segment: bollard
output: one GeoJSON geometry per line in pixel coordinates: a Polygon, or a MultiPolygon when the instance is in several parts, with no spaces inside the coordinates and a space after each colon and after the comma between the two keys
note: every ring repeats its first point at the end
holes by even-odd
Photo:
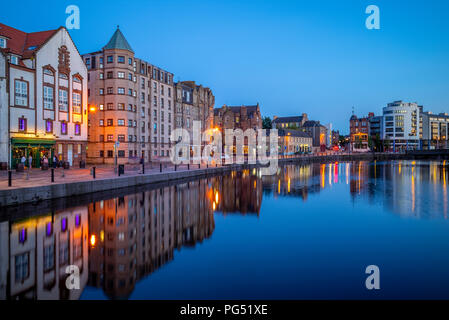
{"type": "Polygon", "coordinates": [[[142,167],[142,174],[145,174],[145,165],[143,162],[142,167]]]}
{"type": "Polygon", "coordinates": [[[51,181],[53,184],[54,180],[54,168],[51,168],[51,181]]]}
{"type": "Polygon", "coordinates": [[[162,163],[160,163],[160,172],[162,172],[162,163]]]}
{"type": "Polygon", "coordinates": [[[8,172],[8,186],[11,187],[12,185],[12,172],[10,169],[8,172]]]}
{"type": "Polygon", "coordinates": [[[96,169],[95,165],[92,169],[93,180],[94,179],[96,179],[96,169]]]}
{"type": "Polygon", "coordinates": [[[187,164],[187,170],[190,170],[190,164],[187,164]]]}
{"type": "Polygon", "coordinates": [[[175,163],[174,170],[175,171],[177,171],[177,165],[175,163]]]}

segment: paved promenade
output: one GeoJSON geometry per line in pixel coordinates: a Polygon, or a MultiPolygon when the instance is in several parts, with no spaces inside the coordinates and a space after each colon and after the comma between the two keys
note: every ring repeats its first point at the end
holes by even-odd
{"type": "MultiPolygon", "coordinates": [[[[51,169],[44,170],[33,168],[29,173],[27,169],[23,172],[12,171],[12,184],[10,188],[8,185],[8,171],[0,171],[0,190],[24,188],[43,186],[51,184],[64,184],[94,180],[92,174],[92,169],[93,165],[88,165],[85,169],[73,168],[66,170],[59,168],[54,169],[54,183],[51,182],[51,169]]],[[[113,166],[101,165],[95,165],[95,180],[110,179],[117,178],[119,174],[114,171],[113,166]]],[[[125,173],[120,176],[123,177],[142,176],[141,169],[141,165],[125,165],[125,173]]],[[[188,167],[187,165],[180,165],[176,167],[176,171],[180,171],[206,169],[207,165],[203,163],[200,167],[198,164],[192,164],[188,167]]],[[[160,173],[160,164],[155,165],[145,164],[145,175],[151,175],[160,173]]],[[[175,166],[172,164],[163,164],[162,173],[175,172],[175,166]]],[[[210,168],[215,166],[209,165],[210,168]]]]}

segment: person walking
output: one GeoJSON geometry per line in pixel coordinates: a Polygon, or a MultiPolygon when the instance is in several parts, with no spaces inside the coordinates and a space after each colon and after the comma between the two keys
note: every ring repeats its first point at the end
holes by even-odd
{"type": "Polygon", "coordinates": [[[32,158],[31,153],[28,158],[28,169],[31,169],[32,165],[32,158]]]}
{"type": "Polygon", "coordinates": [[[21,163],[25,169],[26,163],[26,159],[24,155],[22,155],[21,162],[21,163]]]}

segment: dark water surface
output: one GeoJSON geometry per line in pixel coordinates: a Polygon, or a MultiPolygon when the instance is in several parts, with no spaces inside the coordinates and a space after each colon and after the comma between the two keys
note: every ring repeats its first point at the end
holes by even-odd
{"type": "Polygon", "coordinates": [[[46,210],[27,207],[16,209],[17,213],[0,221],[0,299],[31,298],[46,299],[336,299],[449,298],[449,260],[448,181],[449,163],[395,161],[374,163],[362,162],[304,165],[280,167],[277,175],[260,177],[258,170],[250,170],[157,188],[149,186],[129,194],[109,193],[89,203],[81,201],[61,209],[55,205],[46,210]],[[365,267],[376,264],[380,270],[380,290],[367,290],[365,286],[365,267]],[[80,271],[81,290],[67,290],[65,284],[67,265],[77,265],[80,271]],[[36,210],[35,216],[17,219],[18,213],[36,210]]]}

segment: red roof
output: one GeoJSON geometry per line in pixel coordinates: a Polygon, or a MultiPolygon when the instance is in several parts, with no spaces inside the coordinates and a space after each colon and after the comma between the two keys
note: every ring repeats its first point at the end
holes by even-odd
{"type": "Polygon", "coordinates": [[[22,58],[28,58],[57,31],[58,30],[52,30],[29,33],[24,32],[11,27],[0,23],[0,36],[7,37],[7,51],[22,56],[22,58]]]}

